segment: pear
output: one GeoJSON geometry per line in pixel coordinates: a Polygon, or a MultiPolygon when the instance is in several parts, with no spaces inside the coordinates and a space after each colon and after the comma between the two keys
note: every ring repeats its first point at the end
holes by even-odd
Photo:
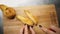
{"type": "Polygon", "coordinates": [[[36,23],[37,25],[38,21],[37,17],[33,16],[31,12],[28,11],[30,10],[24,10],[25,14],[32,20],[35,25],[36,23]]]}
{"type": "Polygon", "coordinates": [[[0,9],[2,10],[4,16],[10,19],[12,19],[16,16],[16,12],[13,8],[9,7],[8,7],[5,5],[0,5],[0,9]]]}
{"type": "Polygon", "coordinates": [[[16,18],[23,22],[25,24],[32,26],[33,24],[32,20],[31,20],[28,18],[18,15],[17,17],[16,15],[16,18]]]}

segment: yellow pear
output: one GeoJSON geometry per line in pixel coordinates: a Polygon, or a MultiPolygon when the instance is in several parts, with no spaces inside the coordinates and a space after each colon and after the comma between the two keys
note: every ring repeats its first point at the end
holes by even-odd
{"type": "Polygon", "coordinates": [[[6,5],[0,5],[0,9],[2,10],[4,16],[5,16],[10,19],[12,19],[16,16],[16,12],[13,8],[5,6],[6,5]]]}
{"type": "Polygon", "coordinates": [[[37,17],[33,16],[32,13],[29,12],[29,10],[24,10],[25,14],[32,20],[35,25],[36,23],[37,25],[38,21],[37,17]]]}

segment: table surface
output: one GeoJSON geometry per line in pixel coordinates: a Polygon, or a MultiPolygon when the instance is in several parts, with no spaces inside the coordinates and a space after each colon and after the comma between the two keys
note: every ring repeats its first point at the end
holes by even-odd
{"type": "MultiPolygon", "coordinates": [[[[40,25],[41,25],[47,28],[49,28],[51,24],[57,26],[58,26],[58,22],[56,12],[55,7],[56,6],[52,4],[50,5],[42,5],[32,6],[28,6],[20,7],[22,6],[16,7],[13,8],[16,10],[17,15],[21,15],[25,17],[27,17],[25,13],[24,14],[24,10],[29,10],[34,16],[38,17],[39,20],[37,26],[34,26],[33,29],[35,30],[36,34],[45,34],[45,32],[43,32],[43,31],[38,28],[40,27],[36,27],[40,25]]],[[[11,20],[6,18],[7,17],[4,17],[3,21],[4,29],[3,27],[4,31],[4,34],[19,34],[20,32],[20,30],[24,24],[20,21],[17,19],[16,18],[11,20]]]]}
{"type": "MultiPolygon", "coordinates": [[[[50,0],[49,4],[50,3],[56,4],[55,5],[57,14],[59,23],[60,25],[60,0],[50,0]]],[[[3,28],[2,27],[4,26],[0,25],[0,34],[2,34],[3,30],[2,31],[3,28]]],[[[0,24],[2,24],[2,23],[0,19],[0,24]]],[[[0,18],[1,19],[1,15],[0,18]]],[[[1,3],[1,2],[0,1],[0,3],[1,3]]],[[[0,14],[1,14],[1,13],[0,12],[0,14]]]]}

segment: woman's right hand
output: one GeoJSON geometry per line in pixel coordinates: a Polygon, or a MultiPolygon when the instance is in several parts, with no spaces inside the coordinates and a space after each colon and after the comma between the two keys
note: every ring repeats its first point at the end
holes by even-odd
{"type": "Polygon", "coordinates": [[[50,29],[44,28],[46,27],[41,27],[42,30],[48,34],[60,34],[60,28],[53,26],[51,26],[50,29]]]}

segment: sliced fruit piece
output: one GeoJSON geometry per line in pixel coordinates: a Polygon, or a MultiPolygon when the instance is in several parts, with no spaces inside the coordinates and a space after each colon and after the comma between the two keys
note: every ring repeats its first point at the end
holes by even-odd
{"type": "Polygon", "coordinates": [[[37,24],[38,23],[38,19],[29,12],[29,10],[24,10],[25,14],[35,23],[33,24],[37,24]]]}
{"type": "Polygon", "coordinates": [[[20,16],[19,15],[15,17],[17,17],[17,19],[21,20],[24,24],[31,25],[32,27],[33,23],[29,18],[24,18],[26,17],[20,16]]]}

